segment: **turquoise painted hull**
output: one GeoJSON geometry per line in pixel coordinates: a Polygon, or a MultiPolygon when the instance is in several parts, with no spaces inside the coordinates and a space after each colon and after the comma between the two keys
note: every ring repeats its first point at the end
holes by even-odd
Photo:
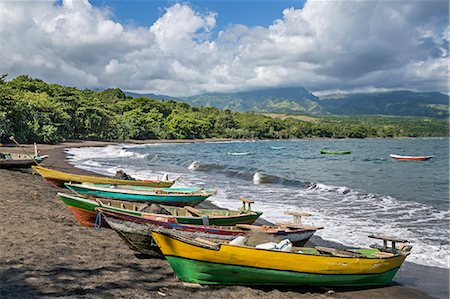
{"type": "Polygon", "coordinates": [[[192,195],[186,196],[176,195],[159,195],[157,194],[151,195],[133,194],[117,192],[112,192],[96,190],[91,190],[74,186],[70,186],[69,190],[70,189],[80,194],[93,196],[98,197],[114,199],[129,201],[141,202],[162,204],[174,206],[193,206],[198,204],[203,201],[210,196],[210,194],[204,195],[192,195]]]}

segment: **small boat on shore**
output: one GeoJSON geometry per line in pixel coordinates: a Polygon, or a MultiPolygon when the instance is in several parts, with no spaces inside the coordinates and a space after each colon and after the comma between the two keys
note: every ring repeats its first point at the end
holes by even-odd
{"type": "MultiPolygon", "coordinates": [[[[154,211],[154,206],[147,203],[131,202],[115,200],[111,199],[89,198],[61,193],[57,195],[69,209],[82,226],[94,226],[96,221],[97,213],[96,209],[100,207],[110,211],[116,211],[135,216],[159,221],[185,224],[206,225],[235,225],[239,223],[252,224],[263,212],[252,211],[249,203],[246,207],[245,202],[242,209],[236,210],[204,209],[198,209],[190,207],[178,207],[158,205],[158,213],[154,211]]],[[[108,227],[103,221],[102,226],[108,227]]],[[[101,221],[101,217],[99,217],[98,221],[101,221]]]]}
{"type": "Polygon", "coordinates": [[[163,221],[148,217],[144,218],[139,216],[100,207],[96,209],[111,228],[115,230],[131,249],[135,250],[148,255],[161,254],[161,253],[151,237],[151,232],[155,230],[169,232],[176,232],[188,237],[211,237],[216,239],[231,240],[239,236],[244,236],[256,238],[267,239],[278,242],[287,238],[296,246],[303,246],[316,231],[322,227],[294,224],[287,224],[280,226],[259,226],[247,224],[236,224],[236,226],[211,226],[182,224],[174,222],[163,221]]]}
{"type": "Polygon", "coordinates": [[[246,285],[306,285],[329,286],[380,286],[390,283],[405,259],[410,252],[411,246],[405,244],[407,240],[400,240],[378,236],[372,237],[384,240],[384,246],[377,248],[353,249],[340,250],[332,248],[320,247],[309,248],[301,247],[293,247],[286,239],[267,250],[267,244],[249,244],[246,240],[239,245],[231,245],[236,242],[201,238],[189,238],[173,233],[154,231],[152,236],[179,279],[185,282],[204,284],[246,285]],[[387,241],[392,241],[391,247],[387,247],[387,241]],[[396,242],[402,242],[399,247],[394,246],[396,242]]]}
{"type": "Polygon", "coordinates": [[[429,160],[434,156],[404,156],[392,154],[390,154],[390,157],[396,160],[406,160],[421,161],[425,161],[429,160]]]}
{"type": "Polygon", "coordinates": [[[65,186],[70,190],[78,194],[111,199],[117,199],[127,201],[163,204],[174,206],[195,206],[209,197],[216,194],[216,190],[207,190],[196,188],[158,188],[138,186],[123,185],[101,184],[84,183],[80,184],[70,183],[65,183],[65,186]]]}
{"type": "Polygon", "coordinates": [[[47,168],[40,166],[32,166],[33,169],[48,181],[58,186],[63,187],[65,182],[82,183],[84,182],[91,183],[123,185],[141,186],[152,187],[164,188],[171,187],[176,181],[142,180],[129,180],[117,179],[110,177],[93,176],[68,173],[47,168]]]}
{"type": "Polygon", "coordinates": [[[37,147],[36,143],[34,143],[34,155],[28,154],[22,146],[15,140],[14,136],[11,136],[10,139],[12,141],[23,150],[24,153],[20,153],[0,152],[0,168],[8,169],[23,168],[28,168],[35,164],[36,165],[41,162],[49,156],[47,155],[41,155],[37,147]]]}
{"type": "Polygon", "coordinates": [[[350,154],[353,152],[349,151],[335,151],[323,149],[320,152],[320,154],[335,154],[339,155],[346,154],[350,154]]]}
{"type": "Polygon", "coordinates": [[[12,153],[6,152],[0,152],[0,168],[8,169],[19,168],[29,168],[33,165],[42,161],[46,158],[49,156],[47,155],[40,156],[40,155],[31,156],[27,154],[12,153]]]}

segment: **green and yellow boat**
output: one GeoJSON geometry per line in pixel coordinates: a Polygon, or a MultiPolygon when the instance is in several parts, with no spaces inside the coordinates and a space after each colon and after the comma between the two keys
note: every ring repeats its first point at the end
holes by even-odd
{"type": "Polygon", "coordinates": [[[154,231],[152,236],[180,280],[187,282],[203,284],[250,285],[307,285],[330,286],[379,286],[389,284],[409,253],[411,246],[404,244],[408,241],[378,236],[371,236],[384,240],[384,246],[379,248],[339,250],[330,248],[319,247],[311,248],[293,247],[288,251],[281,251],[257,248],[247,245],[231,245],[226,242],[217,240],[213,241],[199,238],[191,239],[171,233],[154,231]],[[387,239],[392,241],[391,248],[387,247],[387,239]],[[399,248],[394,247],[397,241],[401,241],[399,248]]]}

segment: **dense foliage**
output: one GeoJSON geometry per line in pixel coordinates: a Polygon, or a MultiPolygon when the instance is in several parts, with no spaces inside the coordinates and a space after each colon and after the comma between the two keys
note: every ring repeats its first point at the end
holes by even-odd
{"type": "Polygon", "coordinates": [[[128,97],[119,89],[110,89],[100,92],[66,87],[55,84],[48,84],[38,79],[33,79],[27,76],[20,76],[6,83],[4,76],[0,76],[0,142],[8,142],[8,137],[13,135],[21,142],[34,142],[53,143],[65,140],[80,139],[113,140],[142,139],[164,139],[223,138],[303,138],[307,137],[354,138],[408,136],[448,136],[447,121],[423,118],[412,118],[324,117],[317,121],[306,121],[293,118],[276,118],[254,113],[240,113],[208,107],[193,108],[189,104],[172,101],[160,101],[143,97],[137,98],[128,97]]]}

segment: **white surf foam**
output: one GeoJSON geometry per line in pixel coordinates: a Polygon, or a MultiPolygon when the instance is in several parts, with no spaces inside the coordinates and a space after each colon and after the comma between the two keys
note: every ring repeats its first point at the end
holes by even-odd
{"type": "Polygon", "coordinates": [[[136,158],[140,159],[145,158],[149,154],[140,154],[132,151],[128,151],[125,145],[117,144],[119,145],[110,145],[103,147],[88,147],[74,148],[66,149],[66,153],[69,155],[68,159],[72,162],[77,162],[86,160],[101,159],[129,158],[136,158]]]}

